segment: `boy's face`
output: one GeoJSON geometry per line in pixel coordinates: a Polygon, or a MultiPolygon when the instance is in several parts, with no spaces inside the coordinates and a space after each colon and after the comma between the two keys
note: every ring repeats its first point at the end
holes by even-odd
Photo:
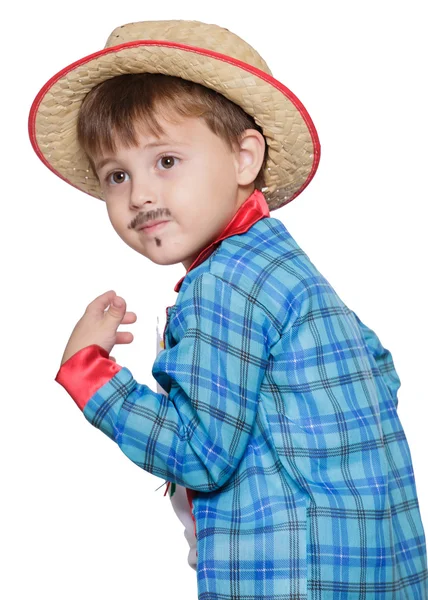
{"type": "Polygon", "coordinates": [[[173,264],[181,262],[187,270],[203,248],[216,239],[255,187],[238,185],[239,151],[233,152],[222,139],[212,133],[203,120],[198,118],[185,118],[177,125],[159,118],[167,136],[158,138],[139,130],[137,147],[128,148],[118,144],[116,154],[92,157],[99,177],[111,222],[118,235],[131,247],[157,264],[173,264]]]}

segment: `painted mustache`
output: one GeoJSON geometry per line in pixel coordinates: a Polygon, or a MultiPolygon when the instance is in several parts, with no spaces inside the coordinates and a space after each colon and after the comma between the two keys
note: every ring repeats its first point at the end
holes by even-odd
{"type": "Polygon", "coordinates": [[[128,226],[128,229],[132,229],[140,226],[149,221],[158,220],[165,216],[171,217],[171,212],[166,208],[160,208],[155,210],[151,210],[145,213],[139,213],[132,221],[128,226]]]}

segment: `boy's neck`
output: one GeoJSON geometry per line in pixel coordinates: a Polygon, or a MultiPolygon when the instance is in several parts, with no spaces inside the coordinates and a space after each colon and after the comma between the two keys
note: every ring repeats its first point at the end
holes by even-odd
{"type": "Polygon", "coordinates": [[[200,252],[198,256],[188,269],[186,273],[177,283],[174,289],[177,293],[179,291],[186,275],[193,269],[198,266],[208,258],[219,244],[223,240],[234,235],[245,233],[255,223],[261,219],[270,216],[269,208],[264,196],[260,190],[255,189],[242,204],[226,227],[214,241],[200,252]]]}

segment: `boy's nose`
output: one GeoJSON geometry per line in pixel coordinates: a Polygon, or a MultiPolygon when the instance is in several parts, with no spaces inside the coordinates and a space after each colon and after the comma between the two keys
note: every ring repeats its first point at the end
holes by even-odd
{"type": "Polygon", "coordinates": [[[148,204],[157,205],[157,197],[155,189],[146,182],[144,184],[143,182],[139,183],[133,182],[129,201],[131,209],[139,209],[144,206],[148,204]]]}

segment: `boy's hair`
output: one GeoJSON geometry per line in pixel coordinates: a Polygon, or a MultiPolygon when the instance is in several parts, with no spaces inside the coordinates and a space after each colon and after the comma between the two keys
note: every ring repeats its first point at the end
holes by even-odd
{"type": "MultiPolygon", "coordinates": [[[[77,124],[77,133],[79,143],[88,156],[92,169],[96,173],[91,156],[104,152],[115,152],[117,138],[127,147],[137,146],[135,124],[141,124],[157,137],[165,133],[156,118],[156,114],[165,114],[167,119],[174,123],[180,117],[201,117],[211,131],[225,141],[232,151],[238,144],[242,133],[247,129],[255,129],[263,135],[261,127],[241,108],[217,92],[199,84],[173,76],[147,73],[121,75],[111,78],[97,85],[87,94],[80,108],[77,124]]],[[[266,143],[263,164],[254,182],[256,189],[262,189],[265,185],[263,173],[266,164],[268,147],[266,143]]]]}

